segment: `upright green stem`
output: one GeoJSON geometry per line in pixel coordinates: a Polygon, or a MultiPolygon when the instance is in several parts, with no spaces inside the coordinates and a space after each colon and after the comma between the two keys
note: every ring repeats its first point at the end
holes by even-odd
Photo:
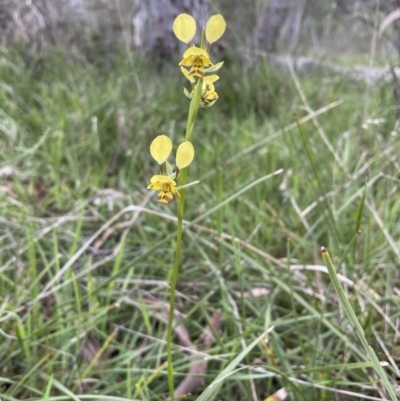
{"type": "MultiPolygon", "coordinates": [[[[174,375],[172,359],[172,337],[174,316],[176,287],[179,271],[182,240],[182,231],[183,217],[185,198],[185,188],[180,191],[180,196],[177,211],[177,229],[176,246],[174,266],[171,279],[170,290],[170,304],[167,331],[167,358],[168,366],[167,370],[168,376],[168,382],[170,397],[171,401],[175,401],[174,392],[174,375]]],[[[194,92],[189,108],[187,126],[185,140],[189,140],[198,112],[202,87],[202,79],[199,79],[194,92]]],[[[182,186],[186,185],[187,173],[186,168],[181,170],[179,178],[179,185],[182,186]]]]}
{"type": "MultiPolygon", "coordinates": [[[[180,263],[180,259],[182,240],[182,229],[183,217],[185,194],[185,190],[182,190],[177,209],[177,231],[176,246],[174,266],[171,279],[170,290],[170,304],[167,331],[167,341],[168,381],[170,400],[174,401],[174,376],[172,358],[172,336],[175,305],[175,295],[180,263]]],[[[181,171],[181,180],[183,186],[186,182],[186,168],[181,171]]]]}

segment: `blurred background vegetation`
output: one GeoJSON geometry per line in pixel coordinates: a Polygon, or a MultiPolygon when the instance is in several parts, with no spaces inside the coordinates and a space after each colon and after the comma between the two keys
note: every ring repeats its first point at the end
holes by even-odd
{"type": "MultiPolygon", "coordinates": [[[[3,46],[19,44],[27,54],[36,56],[56,46],[67,46],[71,52],[89,52],[88,56],[109,56],[120,51],[131,53],[155,52],[160,58],[173,56],[178,47],[171,30],[171,23],[179,12],[189,12],[195,16],[200,26],[204,26],[209,14],[223,11],[231,25],[222,47],[227,48],[256,50],[303,55],[313,53],[327,57],[335,55],[352,56],[369,56],[374,32],[384,18],[400,7],[399,0],[376,1],[372,0],[281,0],[215,1],[197,0],[43,0],[2,0],[0,7],[0,18],[1,40],[3,46]]],[[[399,51],[400,23],[398,18],[392,19],[389,27],[379,39],[376,47],[380,57],[396,57],[399,51]]]]}
{"type": "MultiPolygon", "coordinates": [[[[120,400],[125,399],[162,400],[168,398],[165,365],[165,305],[168,300],[168,281],[174,255],[175,205],[160,205],[146,188],[157,167],[147,151],[155,135],[168,134],[176,145],[184,135],[188,104],[182,89],[186,82],[178,68],[183,49],[172,34],[172,22],[179,12],[192,13],[201,25],[214,13],[224,14],[228,31],[210,52],[213,62],[225,61],[216,89],[220,98],[210,110],[201,110],[193,135],[196,157],[188,172],[189,181],[200,179],[201,183],[187,190],[185,220],[198,223],[186,230],[177,309],[188,338],[176,331],[176,344],[188,340],[210,356],[209,368],[203,372],[204,382],[187,399],[195,399],[223,368],[262,332],[273,325],[267,348],[259,344],[243,359],[241,369],[225,380],[219,400],[262,400],[283,387],[291,400],[355,400],[367,395],[383,401],[386,396],[339,305],[320,258],[320,245],[326,246],[331,253],[350,300],[395,389],[400,378],[399,318],[400,292],[399,275],[399,140],[400,92],[398,62],[400,47],[400,19],[396,18],[400,0],[271,0],[267,1],[117,0],[0,0],[0,212],[0,398],[6,400],[120,400]],[[201,344],[202,335],[216,314],[225,321],[206,348],[201,344]],[[246,190],[253,182],[281,168],[284,172],[246,190]],[[219,208],[222,203],[243,189],[245,193],[219,208]],[[297,129],[294,114],[303,122],[297,129]]],[[[176,385],[185,377],[192,362],[191,354],[176,346],[176,385]]]]}

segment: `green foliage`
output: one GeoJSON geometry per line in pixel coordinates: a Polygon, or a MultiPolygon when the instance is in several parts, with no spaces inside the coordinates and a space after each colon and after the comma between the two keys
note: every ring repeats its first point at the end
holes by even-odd
{"type": "MultiPolygon", "coordinates": [[[[251,379],[261,400],[283,386],[294,400],[333,400],[335,391],[349,391],[345,399],[356,399],[352,392],[378,396],[373,386],[378,379],[351,326],[342,313],[319,252],[321,245],[328,247],[348,299],[379,359],[390,362],[385,370],[392,379],[399,376],[395,363],[400,356],[395,342],[398,302],[396,269],[400,255],[395,239],[399,237],[398,161],[399,145],[394,100],[389,83],[367,93],[364,84],[320,72],[306,73],[291,78],[288,72],[276,71],[261,60],[248,68],[226,61],[223,84],[217,86],[220,98],[211,109],[199,114],[193,138],[197,152],[187,180],[200,179],[201,183],[186,190],[185,220],[197,222],[185,229],[176,306],[194,344],[215,312],[226,320],[212,347],[204,351],[211,355],[205,380],[207,386],[224,370],[229,373],[217,398],[239,400],[252,398],[251,379]],[[263,347],[245,348],[272,325],[268,345],[274,358],[268,357],[263,347]],[[299,119],[338,100],[342,102],[296,128],[294,113],[299,119]],[[284,172],[254,185],[257,180],[281,168],[284,172]],[[230,362],[240,355],[244,358],[233,373],[230,362]],[[358,223],[362,232],[356,242],[352,241],[358,223]],[[298,93],[302,89],[308,105],[298,93]]],[[[165,285],[174,257],[175,205],[160,205],[145,188],[156,167],[148,152],[151,141],[161,133],[180,140],[185,134],[185,79],[167,66],[161,72],[143,59],[130,62],[123,58],[96,65],[60,52],[28,64],[15,53],[5,50],[1,56],[0,83],[1,204],[0,303],[0,398],[6,400],[34,399],[161,400],[167,397],[164,305],[169,300],[165,285]]],[[[174,348],[176,384],[186,375],[191,356],[178,346],[174,348]]],[[[204,386],[187,399],[195,399],[204,386]]]]}

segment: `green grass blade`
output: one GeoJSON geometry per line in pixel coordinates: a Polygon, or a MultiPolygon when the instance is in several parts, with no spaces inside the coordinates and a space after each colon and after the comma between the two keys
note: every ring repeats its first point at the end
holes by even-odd
{"type": "Polygon", "coordinates": [[[224,370],[220,373],[201,395],[197,399],[197,401],[212,401],[218,394],[221,387],[224,382],[231,374],[235,372],[238,365],[261,340],[265,335],[267,333],[264,333],[258,337],[241,352],[236,358],[232,360],[224,370]]]}
{"type": "Polygon", "coordinates": [[[383,387],[386,389],[392,401],[396,401],[398,400],[393,387],[388,378],[375,352],[366,340],[364,331],[350,303],[347,298],[342,286],[337,276],[336,271],[326,248],[322,247],[322,256],[325,264],[328,269],[329,275],[332,283],[348,319],[355,330],[360,341],[371,361],[373,363],[374,369],[381,379],[383,387]]]}

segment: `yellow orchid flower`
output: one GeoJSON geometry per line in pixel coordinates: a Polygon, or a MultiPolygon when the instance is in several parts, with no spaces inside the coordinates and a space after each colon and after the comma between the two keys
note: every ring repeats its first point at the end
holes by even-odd
{"type": "MultiPolygon", "coordinates": [[[[218,99],[218,95],[213,84],[213,83],[219,79],[219,76],[215,75],[211,75],[203,77],[202,88],[202,93],[201,95],[202,101],[207,103],[214,100],[214,101],[218,99]]],[[[185,68],[181,67],[181,70],[183,74],[190,82],[192,86],[192,90],[190,93],[184,88],[185,93],[190,100],[193,94],[194,90],[195,79],[189,73],[185,68]]]]}
{"type": "MultiPolygon", "coordinates": [[[[179,64],[182,72],[191,84],[191,92],[184,88],[184,94],[192,100],[196,82],[195,77],[203,78],[201,93],[200,107],[210,107],[217,101],[218,95],[213,84],[219,78],[215,74],[207,78],[206,73],[212,73],[222,68],[223,62],[213,64],[208,53],[211,44],[221,38],[225,31],[226,27],[226,23],[222,15],[216,14],[209,19],[203,32],[207,43],[202,42],[201,47],[191,46],[183,53],[183,58],[179,64]],[[186,67],[190,67],[189,71],[186,67]]],[[[173,26],[174,32],[178,39],[188,44],[193,39],[196,29],[196,23],[194,19],[187,14],[180,14],[175,20],[173,26]]]]}
{"type": "Polygon", "coordinates": [[[183,60],[178,64],[181,66],[188,67],[192,67],[190,71],[189,70],[189,75],[193,76],[204,77],[205,73],[204,68],[214,66],[210,59],[208,53],[204,50],[195,46],[192,46],[184,52],[183,56],[183,60]]]}
{"type": "Polygon", "coordinates": [[[171,178],[167,176],[161,175],[154,175],[150,181],[150,185],[146,188],[152,190],[161,191],[157,197],[158,201],[165,203],[171,203],[173,199],[173,194],[180,196],[179,192],[176,188],[176,182],[171,178]]]}
{"type": "Polygon", "coordinates": [[[218,99],[218,95],[213,84],[213,82],[217,81],[220,77],[216,75],[209,75],[211,76],[206,76],[203,78],[202,89],[202,99],[207,102],[210,101],[216,100],[218,99]]]}
{"type": "Polygon", "coordinates": [[[180,196],[180,195],[177,189],[177,180],[180,170],[190,165],[194,158],[194,148],[191,142],[187,141],[184,142],[179,145],[176,154],[176,170],[173,174],[172,168],[167,161],[172,149],[172,142],[169,137],[162,135],[158,135],[152,142],[150,148],[150,153],[160,166],[160,170],[161,174],[155,175],[150,179],[150,184],[146,189],[160,191],[160,192],[157,198],[159,202],[167,203],[171,203],[174,195],[180,196]],[[166,175],[165,175],[165,165],[166,167],[166,175]]]}

